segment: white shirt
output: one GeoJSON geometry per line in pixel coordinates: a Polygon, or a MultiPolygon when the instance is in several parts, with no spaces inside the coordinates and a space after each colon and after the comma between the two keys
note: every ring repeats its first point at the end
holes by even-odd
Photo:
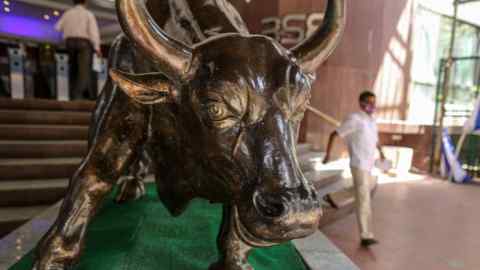
{"type": "Polygon", "coordinates": [[[84,5],[79,4],[65,12],[62,16],[58,22],[55,27],[56,30],[63,32],[63,39],[72,38],[84,38],[90,40],[96,51],[100,50],[100,38],[98,26],[96,19],[92,12],[91,12],[84,7],[84,5]]]}
{"type": "Polygon", "coordinates": [[[373,168],[375,161],[375,157],[378,141],[378,131],[376,122],[373,117],[362,111],[350,114],[337,130],[338,135],[346,140],[350,156],[350,166],[359,169],[369,171],[373,168]]]}

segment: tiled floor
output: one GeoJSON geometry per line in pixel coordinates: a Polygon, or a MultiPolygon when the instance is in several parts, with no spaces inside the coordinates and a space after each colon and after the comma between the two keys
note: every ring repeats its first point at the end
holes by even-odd
{"type": "Polygon", "coordinates": [[[456,185],[437,180],[427,179],[422,181],[399,183],[389,183],[380,185],[374,201],[374,215],[375,231],[380,244],[373,247],[369,250],[359,248],[356,220],[354,214],[324,229],[325,234],[363,270],[480,270],[480,186],[456,185]]]}

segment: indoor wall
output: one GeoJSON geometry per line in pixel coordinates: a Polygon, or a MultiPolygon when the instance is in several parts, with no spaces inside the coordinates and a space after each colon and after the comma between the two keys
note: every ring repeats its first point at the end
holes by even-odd
{"type": "MultiPolygon", "coordinates": [[[[412,31],[414,8],[414,0],[398,0],[394,1],[370,0],[367,5],[365,1],[348,1],[347,25],[345,34],[338,48],[324,65],[318,70],[311,103],[315,107],[341,121],[349,113],[357,110],[357,102],[358,94],[367,89],[372,90],[378,95],[378,118],[384,122],[394,122],[398,120],[406,120],[409,102],[410,80],[410,71],[412,59],[412,31]]],[[[264,0],[258,1],[253,0],[249,3],[243,0],[233,1],[247,22],[252,32],[261,32],[270,26],[260,22],[268,16],[276,16],[280,18],[293,14],[308,14],[325,11],[326,0],[268,0],[268,6],[264,0]]],[[[309,112],[306,116],[302,130],[302,140],[309,142],[317,149],[324,149],[329,134],[335,128],[309,112]]],[[[337,147],[335,153],[339,154],[344,152],[342,147],[337,147]]],[[[388,130],[388,125],[381,125],[384,131],[388,130]]],[[[284,44],[288,47],[293,44],[284,44]]]]}

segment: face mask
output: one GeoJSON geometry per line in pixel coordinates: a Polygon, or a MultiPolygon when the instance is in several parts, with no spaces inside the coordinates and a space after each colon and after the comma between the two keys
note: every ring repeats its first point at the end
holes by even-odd
{"type": "Polygon", "coordinates": [[[363,108],[365,112],[369,114],[373,114],[376,110],[376,107],[373,105],[368,104],[364,104],[363,108]]]}

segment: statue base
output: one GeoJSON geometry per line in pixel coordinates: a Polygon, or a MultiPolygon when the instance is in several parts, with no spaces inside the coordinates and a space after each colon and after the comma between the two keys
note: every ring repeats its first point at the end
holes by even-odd
{"type": "MultiPolygon", "coordinates": [[[[107,199],[102,209],[92,223],[87,234],[86,247],[79,263],[74,269],[79,270],[108,270],[113,269],[134,270],[206,270],[210,265],[218,260],[218,254],[216,244],[216,238],[220,227],[222,212],[222,207],[218,204],[211,204],[204,200],[194,200],[182,216],[173,218],[159,201],[153,184],[147,184],[147,196],[137,201],[119,205],[114,203],[113,194],[107,199]]],[[[307,268],[293,244],[286,243],[275,247],[255,249],[250,256],[249,261],[255,270],[271,269],[306,270],[307,268]]],[[[9,269],[12,270],[30,270],[32,265],[32,253],[29,253],[9,269]]]]}

